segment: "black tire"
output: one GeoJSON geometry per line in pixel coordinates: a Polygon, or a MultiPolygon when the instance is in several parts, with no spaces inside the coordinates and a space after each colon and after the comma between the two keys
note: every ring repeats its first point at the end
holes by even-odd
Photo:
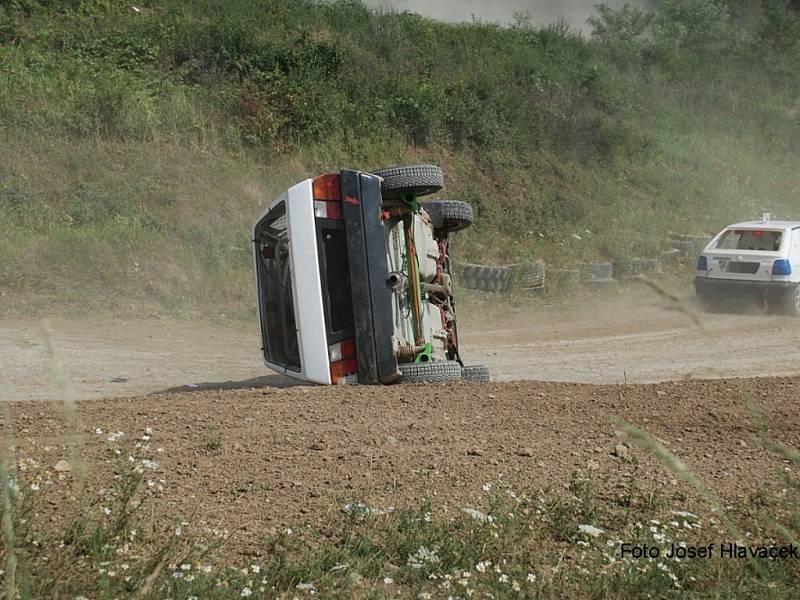
{"type": "Polygon", "coordinates": [[[582,268],[582,276],[585,281],[591,283],[607,283],[613,281],[613,263],[585,263],[582,268]]]}
{"type": "Polygon", "coordinates": [[[403,363],[398,365],[402,374],[401,383],[438,383],[459,381],[461,378],[461,367],[456,361],[439,361],[438,362],[416,363],[403,363]]]}
{"type": "Polygon", "coordinates": [[[711,296],[698,294],[697,297],[703,311],[707,313],[718,313],[723,312],[724,306],[722,301],[718,298],[711,296]]]}
{"type": "Polygon", "coordinates": [[[544,261],[539,260],[516,264],[512,267],[513,275],[513,282],[518,288],[526,290],[543,287],[545,284],[545,265],[544,261]]]}
{"type": "Polygon", "coordinates": [[[442,170],[436,165],[409,165],[407,166],[397,166],[373,171],[372,174],[382,178],[381,186],[382,196],[386,199],[396,199],[411,195],[416,197],[420,197],[440,191],[444,186],[444,178],[442,170]]]}
{"type": "Polygon", "coordinates": [[[490,373],[488,368],[483,365],[469,365],[461,368],[461,376],[464,381],[478,383],[490,383],[490,373]]]}
{"type": "Polygon", "coordinates": [[[434,200],[423,203],[422,206],[429,216],[434,230],[453,232],[464,229],[473,223],[473,211],[471,205],[466,202],[454,200],[434,200]]]}
{"type": "Polygon", "coordinates": [[[507,267],[497,267],[464,263],[458,263],[456,266],[456,273],[460,282],[464,287],[477,290],[489,292],[507,292],[511,284],[512,274],[511,269],[507,267]]]}
{"type": "Polygon", "coordinates": [[[784,300],[782,313],[791,316],[800,316],[800,284],[795,284],[789,290],[784,300]]]}

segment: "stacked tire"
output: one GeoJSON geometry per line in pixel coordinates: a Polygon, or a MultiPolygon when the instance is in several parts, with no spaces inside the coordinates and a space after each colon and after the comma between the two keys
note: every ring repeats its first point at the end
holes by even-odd
{"type": "Polygon", "coordinates": [[[710,243],[713,238],[712,236],[702,235],[676,234],[670,234],[670,245],[672,249],[677,251],[682,256],[688,256],[693,257],[701,253],[706,246],[710,243]]]}
{"type": "Polygon", "coordinates": [[[504,293],[508,292],[511,286],[512,278],[512,270],[507,267],[498,267],[465,263],[458,263],[456,266],[456,273],[462,286],[468,288],[486,292],[504,293]]]}
{"type": "Polygon", "coordinates": [[[613,264],[609,262],[603,262],[601,263],[587,263],[582,266],[581,271],[581,278],[584,283],[588,283],[594,285],[606,285],[614,283],[613,274],[613,264]]]}
{"type": "Polygon", "coordinates": [[[514,287],[527,294],[533,294],[538,293],[544,290],[546,281],[546,274],[545,263],[541,260],[537,261],[531,261],[518,264],[512,267],[514,287]]]}

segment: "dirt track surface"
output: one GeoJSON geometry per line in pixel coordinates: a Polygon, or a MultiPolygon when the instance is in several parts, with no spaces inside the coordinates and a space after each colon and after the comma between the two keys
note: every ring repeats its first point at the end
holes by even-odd
{"type": "MultiPolygon", "coordinates": [[[[698,315],[704,329],[651,292],[627,289],[615,294],[587,299],[564,310],[545,309],[536,304],[507,306],[502,298],[465,306],[460,327],[463,356],[467,362],[488,364],[496,381],[527,380],[560,381],[591,383],[642,383],[695,378],[736,377],[800,374],[800,318],[757,315],[698,315]]],[[[127,396],[176,389],[215,389],[289,385],[292,381],[271,373],[260,360],[257,325],[152,320],[54,320],[52,342],[68,385],[67,393],[78,399],[127,396]]],[[[0,400],[59,399],[66,393],[57,385],[45,353],[41,323],[35,320],[0,320],[0,400]]],[[[682,293],[691,302],[690,292],[682,293]]]]}
{"type": "MultiPolygon", "coordinates": [[[[632,465],[611,454],[624,439],[608,419],[613,415],[651,432],[682,459],[727,502],[746,505],[751,496],[776,493],[776,469],[784,465],[760,447],[759,434],[748,414],[743,395],[749,393],[763,410],[768,433],[782,443],[800,447],[800,417],[797,410],[800,378],[698,381],[647,385],[616,386],[523,382],[480,385],[310,388],[223,390],[160,394],[129,399],[90,401],[78,403],[90,489],[99,512],[103,504],[98,494],[112,482],[107,437],[110,432],[125,432],[119,444],[144,457],[132,444],[150,427],[149,452],[160,466],[145,476],[164,481],[153,517],[157,523],[176,514],[232,532],[230,553],[258,554],[260,538],[283,527],[317,523],[352,501],[380,508],[418,506],[424,497],[431,500],[434,512],[456,511],[464,507],[483,508],[482,484],[499,480],[515,491],[562,490],[574,471],[598,477],[601,497],[612,499],[626,487],[632,465]]],[[[17,459],[34,458],[55,483],[47,489],[56,494],[63,484],[51,467],[68,456],[65,427],[56,403],[30,401],[11,404],[17,459]]],[[[657,489],[671,510],[698,510],[689,490],[644,452],[632,447],[629,454],[641,463],[636,485],[657,489]]],[[[67,519],[55,501],[50,506],[54,521],[67,519]]]]}

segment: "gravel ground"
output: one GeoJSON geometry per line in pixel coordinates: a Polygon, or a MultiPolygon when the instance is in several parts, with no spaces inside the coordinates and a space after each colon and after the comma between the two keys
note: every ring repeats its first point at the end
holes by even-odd
{"type": "MultiPolygon", "coordinates": [[[[388,387],[270,388],[164,393],[126,399],[85,401],[78,404],[82,451],[88,466],[88,487],[99,511],[114,468],[108,452],[110,433],[124,432],[118,443],[137,458],[148,456],[159,463],[155,471],[147,471],[159,500],[152,506],[154,524],[179,513],[192,522],[231,531],[230,552],[259,555],[258,540],[281,527],[317,524],[350,501],[381,508],[413,506],[428,498],[434,511],[456,511],[465,506],[480,508],[483,484],[500,481],[517,491],[564,490],[573,471],[595,476],[602,497],[611,500],[623,492],[637,462],[637,484],[656,490],[673,509],[698,508],[691,490],[655,463],[654,459],[629,443],[608,419],[614,415],[648,431],[677,454],[728,503],[743,507],[760,495],[777,493],[776,470],[783,465],[760,446],[759,435],[744,401],[749,395],[763,411],[768,432],[778,441],[800,448],[800,424],[796,409],[800,378],[761,378],[615,386],[530,382],[388,387]],[[147,450],[132,448],[145,434],[147,450]]],[[[27,460],[30,477],[35,471],[51,500],[47,506],[55,523],[70,518],[61,507],[60,492],[77,470],[59,474],[53,467],[61,460],[69,460],[68,433],[56,402],[28,401],[9,404],[18,461],[27,460]]]]}

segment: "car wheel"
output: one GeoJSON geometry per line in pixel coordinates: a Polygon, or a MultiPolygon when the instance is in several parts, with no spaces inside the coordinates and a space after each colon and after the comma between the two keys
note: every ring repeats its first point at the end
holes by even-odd
{"type": "Polygon", "coordinates": [[[488,368],[483,365],[469,365],[461,368],[461,377],[465,382],[484,383],[490,383],[490,373],[488,368]]]}
{"type": "Polygon", "coordinates": [[[791,287],[789,292],[786,297],[784,307],[784,313],[793,316],[800,316],[800,284],[796,284],[791,287]]]}
{"type": "Polygon", "coordinates": [[[420,197],[440,191],[444,186],[444,176],[440,167],[433,165],[408,165],[406,166],[395,166],[371,172],[381,178],[381,191],[384,199],[400,199],[406,196],[420,197]]]}
{"type": "Polygon", "coordinates": [[[464,229],[473,223],[473,213],[472,206],[466,202],[454,200],[434,200],[423,203],[422,206],[429,216],[434,230],[449,232],[454,232],[464,229]]]}
{"type": "Polygon", "coordinates": [[[698,295],[697,297],[699,301],[701,307],[704,312],[709,313],[717,313],[722,312],[722,302],[717,298],[712,297],[705,295],[698,295]]]}
{"type": "Polygon", "coordinates": [[[436,361],[438,362],[414,363],[406,363],[398,365],[402,374],[401,383],[438,383],[459,381],[461,378],[461,367],[456,361],[436,361]]]}

